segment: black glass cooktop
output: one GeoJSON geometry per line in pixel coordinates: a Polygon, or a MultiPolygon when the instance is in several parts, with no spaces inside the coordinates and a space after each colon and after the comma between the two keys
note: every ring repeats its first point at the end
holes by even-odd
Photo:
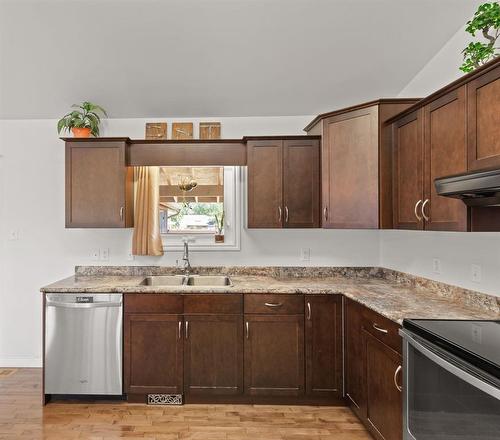
{"type": "Polygon", "coordinates": [[[405,319],[403,323],[403,327],[420,336],[462,358],[468,362],[500,379],[500,321],[458,320],[438,320],[416,319],[405,319]]]}

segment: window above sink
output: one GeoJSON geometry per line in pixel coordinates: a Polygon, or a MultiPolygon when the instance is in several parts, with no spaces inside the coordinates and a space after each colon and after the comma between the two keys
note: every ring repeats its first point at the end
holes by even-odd
{"type": "Polygon", "coordinates": [[[160,174],[160,229],[162,236],[164,251],[174,250],[180,252],[183,248],[183,241],[188,238],[190,250],[201,251],[228,250],[232,251],[240,249],[240,239],[242,223],[242,177],[241,168],[236,166],[224,167],[161,167],[160,174]],[[217,232],[215,214],[219,218],[224,211],[224,243],[215,243],[214,236],[217,232]]]}

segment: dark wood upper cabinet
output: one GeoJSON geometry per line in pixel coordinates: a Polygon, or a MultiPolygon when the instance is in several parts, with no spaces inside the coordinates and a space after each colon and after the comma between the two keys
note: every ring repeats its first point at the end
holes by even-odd
{"type": "Polygon", "coordinates": [[[182,322],[182,315],[135,313],[125,313],[124,326],[124,372],[125,392],[131,394],[147,394],[152,393],[183,394],[183,341],[181,332],[182,322]]]}
{"type": "Polygon", "coordinates": [[[248,184],[248,228],[281,228],[283,221],[283,179],[282,175],[283,149],[283,144],[282,140],[270,140],[266,141],[252,141],[248,143],[247,148],[248,184]]]}
{"type": "Polygon", "coordinates": [[[322,134],[321,160],[322,190],[321,205],[322,224],[323,228],[367,229],[388,228],[392,227],[392,169],[392,157],[390,139],[386,132],[385,121],[415,103],[416,99],[388,99],[374,101],[357,106],[320,115],[305,128],[308,134],[322,134]]]}
{"type": "MultiPolygon", "coordinates": [[[[424,199],[422,210],[426,230],[467,231],[468,212],[466,205],[460,200],[438,195],[435,189],[434,180],[440,177],[467,172],[466,94],[465,85],[460,88],[452,91],[424,107],[424,155],[425,159],[424,172],[424,199]]],[[[500,104],[500,92],[498,98],[500,104]]],[[[500,111],[500,107],[496,110],[500,111]]]]}
{"type": "Polygon", "coordinates": [[[252,396],[299,396],[304,394],[304,315],[276,315],[272,314],[264,315],[253,315],[245,314],[245,321],[244,378],[245,394],[252,396]]]}
{"type": "Polygon", "coordinates": [[[94,142],[70,141],[66,142],[65,158],[66,166],[66,228],[117,228],[133,226],[133,169],[126,166],[126,141],[105,141],[101,142],[94,142]]]}
{"type": "Polygon", "coordinates": [[[184,354],[184,388],[187,396],[239,395],[243,393],[243,315],[185,315],[184,330],[185,335],[184,354]]]}
{"type": "Polygon", "coordinates": [[[393,123],[392,133],[393,137],[394,169],[393,201],[394,227],[401,229],[464,231],[468,230],[468,213],[467,208],[462,201],[440,196],[436,193],[434,182],[436,178],[465,172],[467,168],[466,111],[465,85],[430,102],[425,106],[405,115],[393,123]]]}
{"type": "Polygon", "coordinates": [[[482,75],[474,79],[467,84],[467,92],[468,96],[467,103],[468,151],[468,166],[469,170],[475,170],[500,166],[500,66],[498,65],[482,75]]]}
{"type": "Polygon", "coordinates": [[[248,228],[304,228],[319,227],[319,139],[299,136],[295,139],[283,139],[271,138],[267,140],[249,140],[247,144],[248,188],[248,228]]]}
{"type": "Polygon", "coordinates": [[[319,227],[320,221],[319,217],[320,175],[320,155],[319,140],[285,140],[283,146],[283,182],[284,186],[283,197],[284,202],[283,211],[283,221],[284,227],[291,228],[312,228],[319,227]]]}
{"type": "Polygon", "coordinates": [[[402,378],[401,373],[402,359],[400,354],[380,341],[367,331],[363,330],[365,364],[366,372],[365,379],[367,421],[375,437],[381,440],[401,440],[403,435],[402,416],[403,408],[402,403],[401,382],[402,378]]]}
{"type": "Polygon", "coordinates": [[[393,149],[394,153],[393,188],[393,224],[395,229],[423,229],[423,218],[421,212],[424,197],[423,180],[424,157],[423,138],[423,113],[420,109],[393,123],[393,149]]]}
{"type": "Polygon", "coordinates": [[[338,295],[306,295],[305,300],[305,311],[306,315],[305,328],[306,372],[306,393],[309,395],[342,398],[342,297],[338,295]]]}

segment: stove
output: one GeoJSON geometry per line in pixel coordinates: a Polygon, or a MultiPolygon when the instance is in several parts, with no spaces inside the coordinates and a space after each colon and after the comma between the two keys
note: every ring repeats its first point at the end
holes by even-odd
{"type": "Polygon", "coordinates": [[[500,440],[500,321],[404,319],[401,332],[403,339],[403,439],[408,440],[433,440],[437,439],[458,440],[500,440]]]}

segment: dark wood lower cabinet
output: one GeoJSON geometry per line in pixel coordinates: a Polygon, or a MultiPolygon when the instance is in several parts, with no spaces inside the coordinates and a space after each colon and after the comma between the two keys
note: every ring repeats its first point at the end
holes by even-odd
{"type": "Polygon", "coordinates": [[[353,300],[345,299],[344,304],[345,358],[345,395],[348,404],[377,440],[401,440],[403,435],[402,428],[402,395],[400,387],[402,382],[401,367],[402,363],[401,350],[401,339],[398,334],[399,326],[393,322],[353,300]]]}
{"type": "Polygon", "coordinates": [[[152,393],[179,394],[183,393],[183,340],[180,331],[182,324],[182,315],[158,314],[133,314],[125,313],[124,326],[124,366],[125,392],[132,394],[147,394],[152,393]]]}
{"type": "Polygon", "coordinates": [[[248,396],[300,396],[304,394],[304,315],[245,315],[245,391],[248,396]]]}
{"type": "Polygon", "coordinates": [[[402,358],[400,354],[383,343],[363,329],[364,346],[366,359],[365,365],[366,373],[366,404],[367,420],[375,436],[382,440],[402,440],[402,395],[400,387],[402,358]]]}
{"type": "Polygon", "coordinates": [[[306,295],[305,300],[305,311],[306,315],[305,328],[306,372],[306,393],[310,396],[316,396],[340,398],[342,394],[342,297],[338,295],[306,295]]]}
{"type": "Polygon", "coordinates": [[[243,315],[185,315],[184,329],[185,333],[184,356],[184,388],[186,396],[215,395],[239,395],[243,393],[243,315]]]}
{"type": "Polygon", "coordinates": [[[345,310],[344,314],[345,320],[345,394],[356,414],[361,417],[365,416],[366,412],[366,402],[364,390],[364,355],[362,334],[363,322],[363,311],[364,307],[352,300],[346,298],[345,303],[345,310]]]}

